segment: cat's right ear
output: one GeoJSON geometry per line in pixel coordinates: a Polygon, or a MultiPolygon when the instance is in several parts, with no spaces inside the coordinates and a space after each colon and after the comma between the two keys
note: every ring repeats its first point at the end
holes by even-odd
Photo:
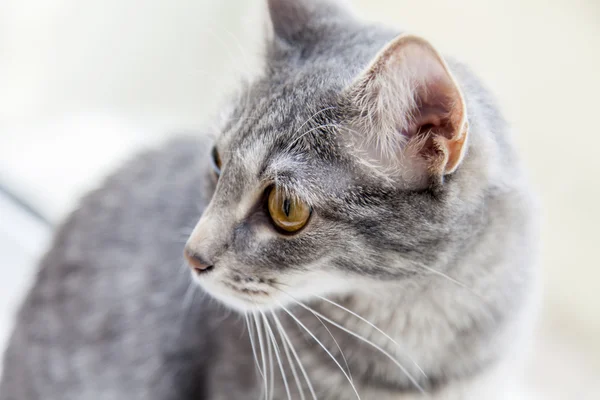
{"type": "Polygon", "coordinates": [[[268,10],[273,33],[278,38],[290,43],[301,41],[305,38],[311,36],[309,33],[322,33],[323,28],[330,22],[340,16],[346,14],[342,0],[267,0],[268,10]]]}
{"type": "Polygon", "coordinates": [[[372,62],[345,91],[352,117],[350,129],[351,144],[366,161],[391,177],[410,183],[425,183],[433,177],[442,182],[444,177],[457,169],[466,152],[468,132],[466,104],[459,86],[442,57],[428,41],[416,36],[404,34],[399,36],[382,49],[372,62]]]}

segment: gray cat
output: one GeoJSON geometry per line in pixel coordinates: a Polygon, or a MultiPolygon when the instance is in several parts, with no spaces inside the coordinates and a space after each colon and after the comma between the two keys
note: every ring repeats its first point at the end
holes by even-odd
{"type": "Polygon", "coordinates": [[[509,129],[488,92],[463,65],[445,59],[423,39],[359,21],[339,3],[310,0],[268,0],[272,26],[262,75],[246,86],[232,106],[213,146],[199,138],[182,138],[130,162],[109,178],[102,188],[88,195],[58,232],[22,309],[4,361],[5,371],[0,388],[0,400],[135,399],[425,399],[479,399],[510,398],[531,324],[535,290],[535,230],[531,197],[509,137],[509,129]]]}

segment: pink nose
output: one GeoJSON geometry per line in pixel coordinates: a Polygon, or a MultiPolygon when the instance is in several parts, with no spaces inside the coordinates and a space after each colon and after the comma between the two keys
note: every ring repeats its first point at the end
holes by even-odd
{"type": "Polygon", "coordinates": [[[201,256],[189,248],[185,248],[184,255],[193,270],[198,274],[206,272],[212,269],[213,265],[208,262],[201,256]]]}

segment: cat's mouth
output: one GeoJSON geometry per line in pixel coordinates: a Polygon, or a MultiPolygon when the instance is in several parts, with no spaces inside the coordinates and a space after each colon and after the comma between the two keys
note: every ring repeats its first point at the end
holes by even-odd
{"type": "Polygon", "coordinates": [[[238,293],[238,292],[248,296],[252,298],[254,298],[258,296],[269,296],[269,294],[266,290],[235,285],[228,282],[223,282],[224,285],[235,292],[238,293]]]}
{"type": "Polygon", "coordinates": [[[246,277],[239,275],[235,275],[219,279],[205,279],[201,278],[196,280],[205,291],[213,297],[231,307],[245,311],[269,308],[273,308],[273,294],[275,281],[270,279],[250,277],[246,277]]]}

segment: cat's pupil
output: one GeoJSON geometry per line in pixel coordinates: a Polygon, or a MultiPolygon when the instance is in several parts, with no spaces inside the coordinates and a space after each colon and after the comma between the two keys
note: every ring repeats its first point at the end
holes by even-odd
{"type": "Polygon", "coordinates": [[[291,205],[289,200],[290,199],[286,198],[283,203],[283,210],[286,216],[289,217],[291,205]]]}

